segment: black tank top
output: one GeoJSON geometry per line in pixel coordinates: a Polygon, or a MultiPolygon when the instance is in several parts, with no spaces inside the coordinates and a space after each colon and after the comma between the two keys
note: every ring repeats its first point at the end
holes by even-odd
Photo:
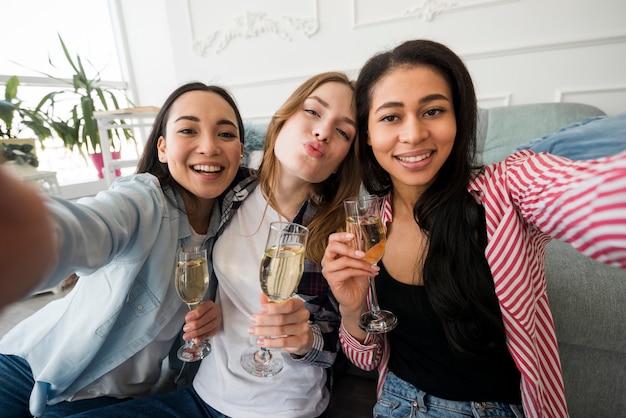
{"type": "Polygon", "coordinates": [[[380,273],[376,279],[377,294],[381,308],[394,312],[398,318],[398,326],[388,334],[391,349],[388,369],[417,388],[437,397],[450,400],[467,401],[486,401],[521,404],[520,383],[520,375],[506,347],[470,356],[456,353],[451,348],[446,339],[442,323],[428,301],[424,287],[404,284],[392,279],[380,261],[380,273]]]}

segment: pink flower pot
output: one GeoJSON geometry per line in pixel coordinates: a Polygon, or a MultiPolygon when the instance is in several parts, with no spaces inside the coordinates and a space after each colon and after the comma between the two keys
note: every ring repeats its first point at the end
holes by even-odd
{"type": "MultiPolygon", "coordinates": [[[[96,153],[94,154],[89,154],[90,157],[93,163],[96,168],[98,175],[100,179],[104,178],[103,173],[103,160],[102,153],[96,153]]],[[[118,160],[121,156],[119,151],[112,151],[111,154],[113,160],[118,160]]],[[[121,170],[116,168],[115,173],[116,177],[121,176],[121,170]]]]}

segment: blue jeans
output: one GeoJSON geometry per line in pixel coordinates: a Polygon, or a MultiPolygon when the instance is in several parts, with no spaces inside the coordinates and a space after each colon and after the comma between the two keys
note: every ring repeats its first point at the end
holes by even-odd
{"type": "MultiPolygon", "coordinates": [[[[131,400],[119,405],[115,405],[74,415],[66,418],[84,418],[93,417],[120,418],[196,418],[230,418],[214,409],[203,401],[191,385],[183,389],[148,397],[131,400]]],[[[323,415],[318,418],[325,418],[327,415],[323,415]]]]}
{"type": "Polygon", "coordinates": [[[165,393],[159,395],[134,399],[120,404],[72,415],[69,418],[102,417],[111,418],[136,418],[140,417],[153,418],[157,417],[162,418],[192,418],[196,417],[217,418],[228,418],[227,416],[213,409],[203,401],[192,387],[187,388],[165,393]]]}
{"type": "Polygon", "coordinates": [[[496,402],[471,402],[446,400],[427,394],[389,372],[384,381],[382,390],[374,409],[374,417],[407,418],[419,418],[434,417],[439,418],[490,417],[524,418],[521,405],[513,405],[496,402]]]}
{"type": "MultiPolygon", "coordinates": [[[[27,361],[17,356],[0,354],[0,402],[1,414],[3,418],[30,418],[29,405],[30,396],[34,383],[34,379],[29,365],[27,361]]],[[[107,397],[101,397],[92,399],[69,402],[62,402],[52,406],[48,406],[43,417],[48,418],[61,418],[76,413],[122,402],[125,400],[107,397]]]]}

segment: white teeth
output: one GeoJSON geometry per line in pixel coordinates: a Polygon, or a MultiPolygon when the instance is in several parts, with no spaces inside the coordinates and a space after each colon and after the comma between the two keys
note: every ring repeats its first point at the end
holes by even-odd
{"type": "Polygon", "coordinates": [[[418,162],[423,160],[429,157],[433,153],[427,153],[429,154],[418,155],[420,156],[402,157],[395,157],[397,158],[401,161],[411,163],[418,162]]]}
{"type": "Polygon", "coordinates": [[[210,173],[221,171],[221,167],[220,166],[206,165],[194,165],[192,168],[196,171],[198,171],[210,173]]]}

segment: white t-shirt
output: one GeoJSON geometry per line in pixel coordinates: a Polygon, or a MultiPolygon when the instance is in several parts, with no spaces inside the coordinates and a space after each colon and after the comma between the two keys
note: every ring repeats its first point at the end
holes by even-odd
{"type": "Polygon", "coordinates": [[[258,186],[240,207],[214,246],[213,253],[214,269],[219,281],[216,302],[222,309],[222,329],[211,340],[213,351],[204,359],[192,385],[202,399],[213,408],[226,415],[238,418],[295,417],[316,417],[322,414],[328,405],[329,394],[325,387],[326,373],[324,369],[307,363],[292,360],[288,353],[283,353],[284,367],[280,373],[271,377],[256,377],[245,371],[240,364],[240,356],[243,351],[256,343],[256,338],[248,334],[252,315],[260,311],[260,298],[259,268],[270,223],[279,220],[279,214],[268,206],[258,186]]]}

